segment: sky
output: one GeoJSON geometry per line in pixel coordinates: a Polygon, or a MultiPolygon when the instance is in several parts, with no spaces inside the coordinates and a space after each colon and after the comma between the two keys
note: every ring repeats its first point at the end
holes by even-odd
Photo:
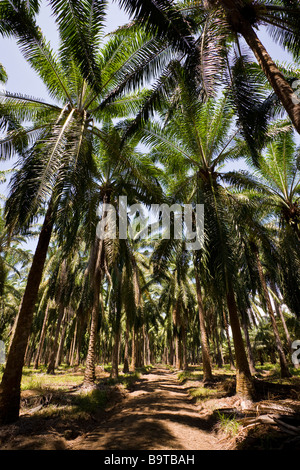
{"type": "MultiPolygon", "coordinates": [[[[6,89],[11,92],[16,92],[51,101],[49,97],[46,89],[42,82],[33,70],[27,64],[15,43],[15,39],[9,39],[0,37],[0,62],[5,68],[8,75],[8,80],[6,85],[6,89]]],[[[46,1],[43,1],[38,21],[41,28],[46,37],[50,42],[53,49],[56,49],[58,45],[58,36],[54,20],[51,14],[51,10],[48,6],[46,1]]],[[[123,11],[121,11],[116,3],[110,1],[110,5],[107,17],[107,32],[111,31],[115,29],[126,22],[128,18],[123,11]]],[[[273,43],[271,41],[266,31],[263,30],[258,33],[260,38],[270,54],[275,60],[292,62],[291,56],[273,43]]],[[[7,184],[0,184],[0,193],[7,197],[8,191],[7,184]]],[[[11,168],[12,162],[6,162],[0,161],[0,170],[11,168]]],[[[240,169],[244,166],[239,162],[240,167],[234,169],[240,169]]]]}

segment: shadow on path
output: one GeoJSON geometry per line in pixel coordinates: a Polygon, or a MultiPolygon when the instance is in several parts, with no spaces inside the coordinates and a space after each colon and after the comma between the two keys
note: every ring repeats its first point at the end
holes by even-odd
{"type": "Polygon", "coordinates": [[[135,384],[135,388],[124,402],[117,406],[107,417],[98,429],[73,443],[72,449],[109,450],[218,450],[217,440],[212,432],[212,426],[208,417],[201,416],[197,407],[191,400],[183,386],[178,383],[176,375],[166,369],[153,369],[149,374],[145,375],[135,384]]]}

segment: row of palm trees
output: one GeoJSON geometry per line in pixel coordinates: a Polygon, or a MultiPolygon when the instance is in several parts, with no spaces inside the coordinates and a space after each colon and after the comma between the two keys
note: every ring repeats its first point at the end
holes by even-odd
{"type": "MultiPolygon", "coordinates": [[[[104,324],[105,312],[113,329],[112,375],[118,375],[121,335],[125,334],[124,361],[128,368],[128,340],[130,336],[133,366],[141,337],[149,350],[155,339],[150,333],[149,318],[172,318],[168,347],[175,347],[178,368],[187,362],[187,333],[190,328],[190,312],[197,306],[204,378],[211,381],[212,371],[207,314],[210,305],[224,325],[230,324],[235,354],[237,394],[247,398],[254,398],[253,374],[250,369],[247,336],[248,312],[255,296],[259,295],[270,318],[283,376],[290,376],[288,361],[273,312],[269,289],[287,304],[292,313],[299,314],[299,160],[293,130],[299,131],[299,109],[293,88],[293,74],[286,78],[272,60],[253,29],[262,23],[270,24],[273,36],[297,57],[300,10],[297,2],[208,1],[160,2],[125,1],[119,2],[133,17],[132,23],[115,31],[102,46],[107,3],[100,1],[66,2],[50,0],[61,42],[58,52],[52,50],[36,23],[39,1],[2,1],[0,7],[0,33],[14,37],[25,58],[45,84],[52,101],[48,102],[17,94],[3,93],[1,101],[1,124],[5,134],[0,146],[2,159],[18,155],[18,167],[11,180],[11,192],[5,206],[5,218],[9,237],[27,234],[36,219],[43,217],[37,245],[15,322],[0,390],[0,423],[12,422],[19,417],[20,389],[24,359],[36,345],[36,319],[44,315],[40,338],[44,337],[52,301],[57,307],[57,327],[53,336],[52,353],[48,358],[48,371],[53,372],[59,359],[68,322],[74,324],[73,350],[79,355],[85,346],[85,384],[94,383],[99,333],[104,324]],[[152,242],[145,262],[138,262],[145,254],[145,247],[138,246],[136,240],[101,240],[97,238],[98,207],[116,203],[121,195],[128,197],[128,204],[141,203],[148,207],[153,203],[203,204],[205,209],[205,238],[203,248],[189,256],[184,241],[164,240],[152,242]],[[44,291],[51,241],[55,240],[54,253],[57,263],[44,291]],[[226,164],[245,158],[250,171],[228,171],[226,164]],[[257,63],[243,52],[242,37],[254,53],[257,63]],[[284,111],[286,120],[274,120],[284,111]],[[88,330],[84,345],[82,332],[88,330]],[[240,323],[244,326],[245,344],[240,323]]],[[[38,361],[42,352],[42,341],[35,354],[38,361]]]]}

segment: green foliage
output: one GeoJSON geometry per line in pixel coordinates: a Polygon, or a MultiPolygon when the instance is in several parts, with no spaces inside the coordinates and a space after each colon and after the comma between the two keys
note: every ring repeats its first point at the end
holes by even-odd
{"type": "Polygon", "coordinates": [[[103,390],[98,390],[96,389],[86,393],[83,392],[75,396],[73,400],[73,407],[75,407],[75,413],[81,413],[79,412],[87,413],[91,415],[95,414],[100,410],[104,408],[107,402],[107,393],[103,390]]]}
{"type": "Polygon", "coordinates": [[[216,415],[218,420],[218,424],[220,428],[220,430],[230,437],[235,437],[238,433],[241,427],[241,426],[236,419],[232,416],[225,415],[217,410],[216,415]]]}

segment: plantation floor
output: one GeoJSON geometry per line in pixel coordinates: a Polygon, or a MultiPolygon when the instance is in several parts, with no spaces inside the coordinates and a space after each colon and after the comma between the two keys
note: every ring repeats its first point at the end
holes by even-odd
{"type": "Polygon", "coordinates": [[[201,413],[199,407],[193,403],[184,387],[177,381],[177,373],[173,373],[166,369],[154,369],[135,384],[134,391],[130,392],[127,396],[107,417],[103,423],[91,433],[77,438],[68,448],[75,450],[174,450],[215,450],[220,449],[216,436],[213,434],[209,417],[201,413]]]}
{"type": "Polygon", "coordinates": [[[203,384],[203,374],[200,366],[191,366],[187,372],[172,371],[163,366],[147,369],[128,374],[121,374],[118,381],[111,380],[109,367],[97,366],[97,387],[91,391],[82,388],[84,370],[82,366],[73,368],[61,366],[52,377],[42,369],[36,370],[29,367],[23,371],[22,386],[22,402],[20,418],[16,423],[0,427],[0,450],[146,450],[150,451],[181,450],[255,450],[300,449],[300,378],[297,372],[289,379],[281,380],[273,367],[269,370],[267,366],[263,369],[258,370],[256,380],[257,397],[252,410],[242,411],[235,395],[235,373],[227,368],[214,368],[214,381],[208,387],[203,384]]]}
{"type": "MultiPolygon", "coordinates": [[[[20,419],[15,424],[0,427],[0,450],[216,450],[220,448],[216,434],[213,429],[214,424],[211,420],[211,413],[204,412],[188,393],[188,387],[178,381],[178,372],[172,372],[165,368],[156,368],[143,375],[131,385],[129,390],[121,386],[112,387],[106,405],[95,412],[74,417],[73,411],[70,412],[68,404],[71,396],[77,393],[80,387],[69,387],[62,392],[51,389],[51,405],[39,410],[39,406],[23,410],[20,419]]],[[[27,390],[22,394],[29,402],[31,394],[35,399],[37,388],[33,390],[27,390]]],[[[101,372],[102,382],[110,376],[101,372]]],[[[56,376],[62,385],[64,376],[56,376]]],[[[44,389],[42,394],[47,397],[44,389]]]]}

